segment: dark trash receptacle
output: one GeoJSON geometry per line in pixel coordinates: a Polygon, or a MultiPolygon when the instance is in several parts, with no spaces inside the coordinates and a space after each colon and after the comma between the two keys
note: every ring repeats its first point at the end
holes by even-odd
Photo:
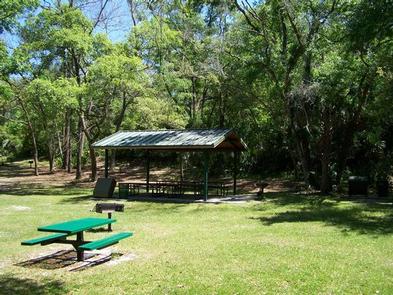
{"type": "Polygon", "coordinates": [[[348,194],[349,196],[358,195],[368,196],[368,188],[369,184],[368,177],[362,176],[350,176],[348,179],[348,194]]]}
{"type": "Polygon", "coordinates": [[[130,188],[128,183],[119,183],[118,187],[119,197],[122,198],[126,198],[128,197],[130,192],[130,188]]]}
{"type": "Polygon", "coordinates": [[[101,197],[106,198],[113,197],[113,193],[116,186],[116,182],[115,179],[111,178],[98,178],[98,179],[95,186],[93,194],[94,197],[101,197]]]}

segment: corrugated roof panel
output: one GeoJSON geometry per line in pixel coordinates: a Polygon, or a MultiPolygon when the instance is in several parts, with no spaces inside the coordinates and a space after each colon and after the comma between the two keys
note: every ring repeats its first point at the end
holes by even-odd
{"type": "MultiPolygon", "coordinates": [[[[195,129],[193,130],[167,130],[145,131],[121,131],[111,135],[94,143],[92,147],[99,148],[149,148],[182,149],[180,148],[201,149],[208,148],[213,149],[226,139],[227,136],[232,138],[234,134],[231,129],[195,129]]],[[[242,149],[247,148],[235,134],[235,141],[241,142],[242,149]]],[[[232,144],[235,149],[239,149],[237,145],[232,144]]]]}

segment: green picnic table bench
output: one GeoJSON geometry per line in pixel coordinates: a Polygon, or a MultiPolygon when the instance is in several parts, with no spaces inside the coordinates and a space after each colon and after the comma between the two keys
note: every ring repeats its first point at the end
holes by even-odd
{"type": "Polygon", "coordinates": [[[22,245],[30,246],[39,244],[46,245],[54,243],[65,244],[71,244],[77,252],[77,261],[84,261],[84,250],[93,250],[102,249],[117,243],[121,240],[133,235],[133,232],[124,232],[109,236],[99,240],[93,241],[85,241],[83,233],[87,230],[116,222],[116,219],[98,218],[83,218],[46,226],[38,227],[38,231],[49,232],[54,232],[54,234],[21,242],[22,245]],[[77,239],[73,240],[66,239],[75,234],[77,239]]]}

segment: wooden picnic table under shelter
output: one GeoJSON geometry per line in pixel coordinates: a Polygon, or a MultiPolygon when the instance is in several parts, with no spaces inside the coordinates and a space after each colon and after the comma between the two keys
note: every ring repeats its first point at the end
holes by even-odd
{"type": "Polygon", "coordinates": [[[154,130],[132,131],[119,131],[94,143],[92,148],[105,150],[105,178],[109,178],[109,150],[118,150],[125,149],[146,151],[146,192],[149,193],[150,187],[150,153],[154,151],[193,152],[201,152],[204,156],[204,166],[203,189],[204,199],[207,200],[208,196],[208,185],[209,187],[208,174],[209,168],[208,157],[209,153],[216,152],[228,152],[233,153],[234,162],[233,177],[233,194],[236,194],[238,164],[241,152],[247,149],[246,145],[240,137],[231,129],[184,129],[182,130],[154,130]]]}

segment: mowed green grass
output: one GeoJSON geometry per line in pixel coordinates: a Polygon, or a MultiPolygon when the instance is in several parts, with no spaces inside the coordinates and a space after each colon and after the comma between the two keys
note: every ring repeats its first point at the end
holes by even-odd
{"type": "MultiPolygon", "coordinates": [[[[102,264],[79,272],[69,272],[63,269],[49,270],[21,267],[14,264],[38,256],[42,253],[60,248],[69,249],[68,245],[26,247],[20,245],[20,241],[42,235],[36,231],[36,227],[61,221],[90,216],[105,217],[89,211],[96,202],[85,196],[89,191],[59,189],[36,191],[31,195],[26,195],[22,192],[0,195],[0,293],[19,294],[33,293],[42,294],[205,294],[344,294],[393,294],[393,208],[391,203],[357,203],[346,201],[324,200],[317,196],[279,195],[267,195],[263,201],[240,204],[178,204],[119,201],[125,203],[125,213],[114,214],[117,221],[114,226],[114,231],[133,231],[135,235],[113,246],[122,253],[132,253],[136,255],[136,259],[113,265],[102,264]],[[26,211],[17,206],[30,207],[26,211]]],[[[108,234],[104,232],[88,233],[86,238],[93,240],[108,234]]]]}

